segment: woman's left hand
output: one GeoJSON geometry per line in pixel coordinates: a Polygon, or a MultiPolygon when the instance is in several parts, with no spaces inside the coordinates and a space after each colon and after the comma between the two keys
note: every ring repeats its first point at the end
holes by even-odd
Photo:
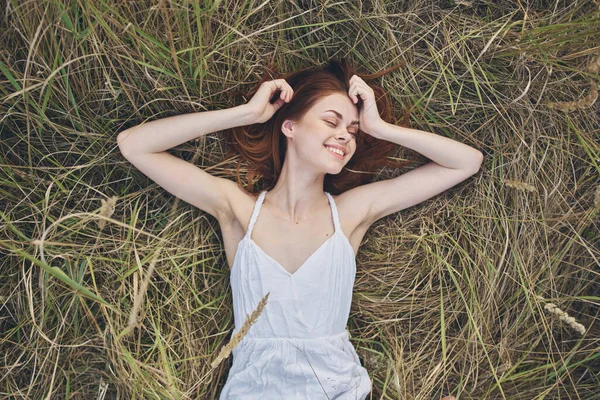
{"type": "Polygon", "coordinates": [[[377,137],[377,130],[384,122],[380,116],[377,108],[373,89],[366,84],[361,78],[354,74],[349,81],[350,88],[349,89],[348,94],[353,103],[356,105],[358,101],[358,95],[362,100],[362,106],[360,110],[359,121],[359,129],[364,132],[372,136],[377,137]]]}

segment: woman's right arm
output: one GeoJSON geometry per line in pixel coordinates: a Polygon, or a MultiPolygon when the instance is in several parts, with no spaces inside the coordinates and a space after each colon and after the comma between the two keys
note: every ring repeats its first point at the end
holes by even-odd
{"type": "Polygon", "coordinates": [[[255,118],[245,104],[233,108],[184,114],[165,118],[141,124],[122,131],[116,138],[120,149],[123,154],[138,154],[159,153],[206,134],[239,126],[251,125],[255,118]]]}
{"type": "Polygon", "coordinates": [[[292,99],[293,90],[283,78],[263,82],[248,103],[228,109],[193,113],[170,117],[142,124],[125,130],[117,136],[118,145],[124,157],[143,173],[173,195],[216,217],[221,226],[235,221],[231,206],[240,196],[245,194],[235,181],[212,176],[194,165],[170,154],[166,150],[208,133],[268,121],[281,106],[292,99]],[[276,92],[280,92],[279,97],[272,103],[272,97],[276,92]]]}
{"type": "Polygon", "coordinates": [[[234,108],[185,114],[147,122],[122,131],[117,137],[118,146],[123,156],[143,173],[173,195],[214,216],[220,223],[229,221],[232,217],[230,202],[231,198],[241,191],[235,182],[227,179],[215,177],[192,164],[170,154],[166,150],[206,134],[254,123],[256,114],[246,105],[241,105],[234,108]]]}

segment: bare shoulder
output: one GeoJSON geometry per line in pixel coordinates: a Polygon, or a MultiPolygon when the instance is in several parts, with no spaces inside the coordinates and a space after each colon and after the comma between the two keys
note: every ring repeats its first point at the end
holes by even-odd
{"type": "MultiPolygon", "coordinates": [[[[243,238],[246,233],[255,204],[260,193],[252,193],[241,187],[235,181],[227,180],[223,182],[223,190],[226,205],[217,217],[222,232],[226,250],[231,266],[237,245],[243,238]]],[[[349,241],[356,256],[363,238],[373,221],[369,217],[369,204],[366,200],[365,188],[361,186],[347,191],[339,195],[332,195],[337,209],[342,231],[349,241]]]]}
{"type": "Polygon", "coordinates": [[[254,194],[239,186],[236,182],[229,180],[225,180],[223,189],[226,200],[226,207],[217,218],[222,231],[226,231],[235,235],[245,234],[243,227],[248,226],[251,213],[259,194],[254,194]]]}
{"type": "Polygon", "coordinates": [[[346,191],[336,196],[332,196],[336,204],[342,230],[349,240],[357,255],[357,253],[360,245],[365,234],[373,222],[369,217],[369,204],[365,200],[364,186],[360,186],[346,191]]]}
{"type": "Polygon", "coordinates": [[[252,213],[256,201],[260,193],[254,194],[239,186],[237,182],[225,179],[223,182],[222,191],[224,199],[224,205],[217,217],[221,230],[227,262],[230,269],[232,268],[236,252],[240,241],[244,238],[252,213]]]}
{"type": "Polygon", "coordinates": [[[339,213],[343,215],[346,225],[350,228],[357,228],[360,226],[365,225],[370,226],[372,221],[369,218],[369,204],[366,200],[365,197],[367,189],[363,185],[346,191],[334,197],[339,213]]]}

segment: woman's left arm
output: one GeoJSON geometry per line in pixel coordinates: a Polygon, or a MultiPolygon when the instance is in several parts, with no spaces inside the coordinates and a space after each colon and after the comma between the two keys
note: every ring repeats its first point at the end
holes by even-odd
{"type": "Polygon", "coordinates": [[[483,155],[479,150],[449,138],[443,136],[420,130],[402,127],[380,120],[376,126],[371,128],[369,134],[379,139],[390,141],[399,145],[404,146],[416,151],[435,162],[447,168],[458,169],[479,170],[483,159],[483,155]]]}
{"type": "Polygon", "coordinates": [[[355,75],[350,80],[349,96],[354,103],[358,103],[358,97],[362,98],[363,104],[359,111],[359,126],[362,131],[376,138],[389,141],[415,150],[433,161],[393,178],[370,183],[354,188],[344,193],[344,201],[361,217],[361,226],[368,227],[378,219],[422,202],[446,190],[473,175],[480,169],[484,155],[476,149],[451,139],[424,131],[393,125],[382,120],[377,110],[373,89],[355,75]]]}
{"type": "Polygon", "coordinates": [[[359,126],[362,131],[376,138],[389,141],[412,149],[422,154],[441,166],[452,169],[471,170],[476,171],[480,168],[484,155],[479,151],[469,146],[448,138],[428,132],[394,125],[386,122],[380,117],[377,107],[373,89],[369,86],[357,75],[353,75],[349,81],[348,95],[353,103],[357,104],[359,97],[362,101],[359,117],[359,126]]]}

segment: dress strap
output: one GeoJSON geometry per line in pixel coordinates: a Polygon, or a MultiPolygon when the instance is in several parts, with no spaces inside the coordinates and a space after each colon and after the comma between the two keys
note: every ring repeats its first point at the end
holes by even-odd
{"type": "Polygon", "coordinates": [[[255,223],[258,217],[259,212],[267,191],[266,190],[261,192],[256,201],[248,228],[245,237],[250,237],[255,223]]]}
{"type": "Polygon", "coordinates": [[[329,201],[331,208],[334,225],[335,231],[335,233],[340,232],[341,232],[340,224],[339,219],[337,208],[335,202],[333,198],[330,194],[329,192],[325,192],[329,200],[329,201]]]}
{"type": "MultiPolygon", "coordinates": [[[[245,237],[250,237],[254,226],[260,212],[261,207],[267,192],[266,190],[261,192],[256,201],[255,204],[245,237]]],[[[336,233],[341,231],[338,213],[337,208],[335,202],[333,198],[329,192],[325,192],[328,198],[332,214],[333,221],[335,230],[336,233]]]]}

